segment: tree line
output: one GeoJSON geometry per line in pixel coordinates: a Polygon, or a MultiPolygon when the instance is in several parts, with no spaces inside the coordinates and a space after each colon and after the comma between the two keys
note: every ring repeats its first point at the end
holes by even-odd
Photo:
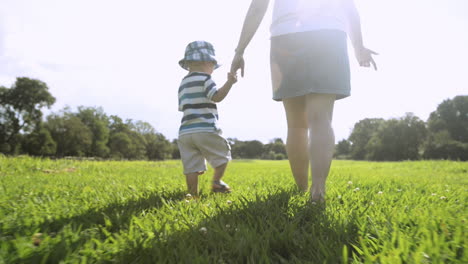
{"type": "MultiPolygon", "coordinates": [[[[9,89],[0,85],[0,152],[9,155],[29,154],[34,156],[63,157],[90,157],[107,159],[152,160],[177,159],[181,157],[177,147],[177,139],[170,141],[147,122],[128,119],[124,120],[116,115],[107,115],[102,108],[79,106],[75,112],[68,107],[44,117],[41,109],[50,107],[57,101],[50,93],[46,84],[39,80],[21,77],[9,89]]],[[[367,118],[356,123],[349,137],[336,144],[335,158],[362,160],[388,160],[445,159],[468,160],[468,96],[457,96],[457,97],[443,101],[425,122],[410,113],[401,118],[386,120],[378,118],[367,118]]],[[[228,138],[233,158],[242,159],[270,159],[279,160],[287,158],[284,142],[280,138],[276,138],[265,144],[257,140],[243,141],[233,138],[228,138]]]]}
{"type": "Polygon", "coordinates": [[[49,108],[55,103],[55,99],[50,93],[46,84],[42,81],[26,78],[18,78],[11,88],[0,87],[0,152],[8,155],[27,154],[37,156],[43,156],[64,157],[68,156],[125,159],[144,159],[157,160],[172,158],[173,146],[166,138],[147,122],[128,119],[124,121],[116,115],[108,115],[99,107],[87,107],[81,106],[74,112],[67,107],[57,113],[52,113],[43,120],[43,114],[41,109],[45,107],[49,108]]]}
{"type": "Polygon", "coordinates": [[[468,161],[468,96],[457,96],[452,99],[448,99],[439,104],[436,110],[430,114],[426,123],[411,113],[407,113],[404,117],[386,120],[378,118],[366,118],[356,123],[349,137],[339,142],[336,147],[335,157],[339,158],[359,160],[390,161],[427,159],[446,159],[468,161]]]}
{"type": "MultiPolygon", "coordinates": [[[[48,87],[43,81],[21,77],[9,88],[0,86],[0,152],[9,155],[25,154],[35,156],[60,157],[88,157],[108,159],[120,159],[139,160],[144,159],[153,160],[176,159],[180,158],[176,139],[171,142],[162,134],[157,132],[151,124],[143,121],[125,120],[115,115],[107,115],[101,107],[89,107],[81,106],[75,111],[68,107],[43,118],[42,108],[50,108],[56,100],[49,91],[48,87]]],[[[270,143],[265,145],[258,141],[242,141],[235,139],[229,139],[232,149],[233,158],[272,159],[286,159],[286,153],[282,139],[275,139],[270,143]]]]}

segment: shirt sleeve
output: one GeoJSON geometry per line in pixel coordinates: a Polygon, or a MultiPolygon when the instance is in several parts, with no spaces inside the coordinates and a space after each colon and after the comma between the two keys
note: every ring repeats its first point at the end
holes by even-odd
{"type": "Polygon", "coordinates": [[[183,109],[179,98],[178,103],[178,111],[183,112],[183,109]]]}
{"type": "Polygon", "coordinates": [[[206,97],[210,100],[212,100],[212,98],[217,91],[217,88],[215,82],[210,78],[212,77],[208,77],[205,82],[205,93],[206,97]]]}
{"type": "Polygon", "coordinates": [[[184,112],[183,111],[183,107],[181,103],[181,94],[179,91],[178,96],[178,111],[184,112]]]}

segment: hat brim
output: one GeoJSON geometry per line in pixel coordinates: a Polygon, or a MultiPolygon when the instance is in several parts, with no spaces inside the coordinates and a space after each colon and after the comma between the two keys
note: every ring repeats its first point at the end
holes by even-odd
{"type": "MultiPolygon", "coordinates": [[[[187,63],[185,62],[190,61],[203,61],[201,60],[189,60],[185,58],[184,58],[179,61],[180,68],[181,67],[186,70],[189,71],[189,68],[187,67],[187,63]]],[[[211,57],[212,60],[208,60],[214,62],[215,62],[215,69],[217,69],[223,65],[221,64],[219,64],[216,59],[212,56],[211,57]]],[[[207,60],[202,60],[205,61],[207,60]]]]}

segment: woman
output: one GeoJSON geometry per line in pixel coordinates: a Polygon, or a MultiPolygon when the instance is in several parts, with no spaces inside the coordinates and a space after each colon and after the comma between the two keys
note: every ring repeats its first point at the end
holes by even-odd
{"type": "MultiPolygon", "coordinates": [[[[303,191],[308,191],[308,172],[310,163],[312,178],[312,185],[310,189],[311,202],[325,202],[325,184],[330,168],[335,142],[332,121],[334,102],[350,95],[350,75],[347,48],[347,32],[351,40],[359,66],[377,68],[372,56],[377,54],[363,45],[359,15],[353,0],[275,0],[271,28],[271,52],[270,56],[273,96],[273,100],[282,101],[286,114],[288,129],[286,148],[292,172],[298,187],[303,191]]],[[[231,68],[232,73],[241,70],[241,76],[245,75],[243,53],[262,21],[269,4],[270,0],[253,0],[247,13],[231,68]]]]}

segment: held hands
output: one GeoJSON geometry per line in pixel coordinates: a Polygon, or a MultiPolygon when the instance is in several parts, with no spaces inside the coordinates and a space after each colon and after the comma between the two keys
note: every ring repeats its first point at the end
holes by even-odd
{"type": "Polygon", "coordinates": [[[377,70],[377,66],[373,58],[372,59],[372,55],[378,55],[378,53],[371,50],[363,46],[359,49],[356,49],[355,51],[355,55],[358,62],[361,67],[370,67],[371,63],[375,70],[377,70]]]}
{"type": "Polygon", "coordinates": [[[232,85],[236,83],[237,81],[237,76],[235,72],[234,73],[230,72],[228,72],[227,77],[228,80],[227,81],[228,84],[232,85]]]}
{"type": "Polygon", "coordinates": [[[227,80],[225,84],[220,88],[216,91],[216,93],[212,96],[211,100],[214,102],[220,102],[224,100],[224,99],[228,94],[231,89],[233,84],[237,82],[237,78],[236,73],[231,73],[230,71],[227,75],[227,80]]]}
{"type": "Polygon", "coordinates": [[[231,64],[231,68],[230,73],[235,74],[239,68],[241,71],[241,76],[244,77],[244,70],[245,64],[242,53],[237,53],[236,51],[236,53],[231,64]]]}

